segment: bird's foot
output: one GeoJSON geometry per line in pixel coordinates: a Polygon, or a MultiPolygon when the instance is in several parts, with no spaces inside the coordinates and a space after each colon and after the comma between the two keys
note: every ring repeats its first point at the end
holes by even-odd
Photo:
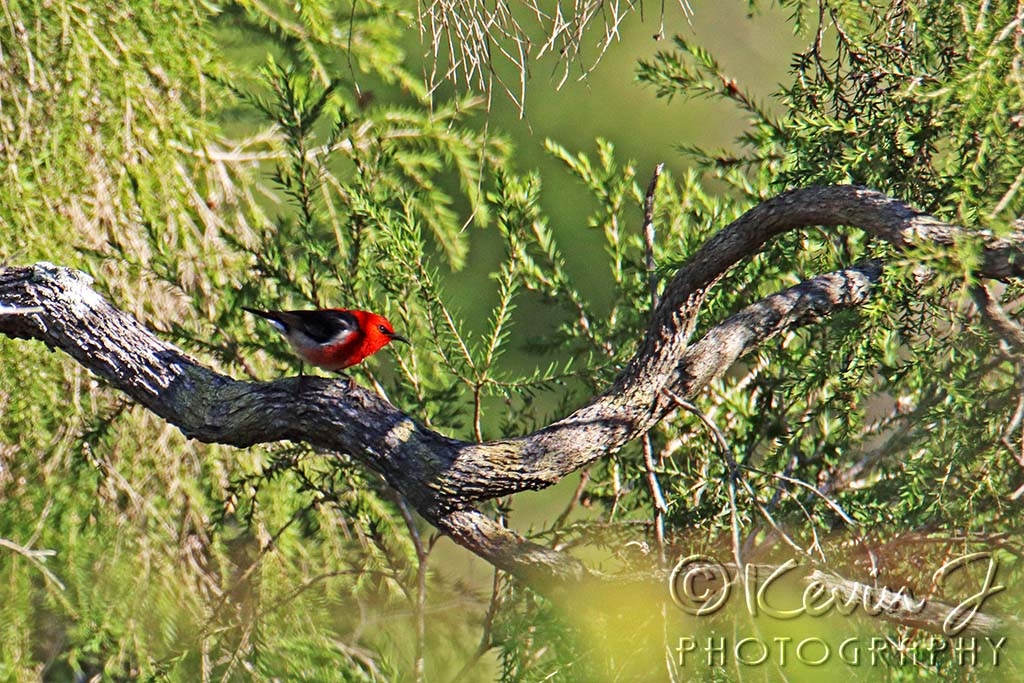
{"type": "Polygon", "coordinates": [[[354,377],[346,373],[338,371],[339,378],[345,380],[346,384],[346,389],[350,392],[355,389],[357,385],[354,377]]]}
{"type": "Polygon", "coordinates": [[[304,363],[300,363],[299,368],[299,372],[297,376],[297,380],[295,386],[295,394],[297,395],[301,393],[306,382],[306,378],[307,376],[304,371],[304,363]]]}

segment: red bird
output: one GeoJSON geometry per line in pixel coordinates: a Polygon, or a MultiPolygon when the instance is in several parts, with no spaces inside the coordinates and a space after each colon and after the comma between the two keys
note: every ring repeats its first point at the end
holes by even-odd
{"type": "Polygon", "coordinates": [[[410,343],[407,339],[395,333],[391,323],[383,316],[363,310],[335,309],[295,310],[288,311],[274,310],[265,311],[244,307],[245,311],[264,318],[285,337],[296,354],[306,362],[329,371],[338,371],[359,363],[391,342],[398,341],[410,343]]]}

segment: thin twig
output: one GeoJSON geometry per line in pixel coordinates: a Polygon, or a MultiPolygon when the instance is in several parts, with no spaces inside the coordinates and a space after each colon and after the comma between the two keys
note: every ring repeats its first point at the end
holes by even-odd
{"type": "Polygon", "coordinates": [[[484,620],[480,642],[473,654],[452,680],[454,682],[465,680],[469,672],[473,670],[484,654],[494,646],[493,637],[493,627],[500,603],[500,593],[501,571],[495,568],[492,577],[492,587],[491,596],[484,620]]]}
{"type": "Polygon", "coordinates": [[[65,586],[60,580],[44,563],[46,558],[56,555],[56,551],[48,549],[37,550],[26,547],[4,538],[0,538],[0,547],[6,548],[13,551],[26,559],[38,569],[48,581],[61,591],[65,591],[65,586]]]}
{"type": "Polygon", "coordinates": [[[664,529],[664,517],[667,512],[667,508],[656,473],[650,435],[648,431],[641,439],[643,451],[647,484],[654,506],[654,523],[655,539],[658,551],[659,562],[663,567],[666,563],[664,529]]]}
{"type": "Polygon", "coordinates": [[[613,521],[618,508],[619,503],[623,493],[620,474],[619,461],[617,455],[612,455],[611,460],[612,488],[613,499],[609,514],[609,521],[613,521]]]}
{"type": "Polygon", "coordinates": [[[651,298],[651,311],[655,310],[659,305],[658,283],[654,253],[655,232],[654,219],[654,201],[657,184],[664,167],[664,163],[658,163],[655,168],[645,196],[643,232],[645,248],[645,265],[651,298]]]}
{"type": "Polygon", "coordinates": [[[807,490],[822,500],[830,508],[846,522],[852,526],[858,526],[857,522],[847,515],[837,503],[817,488],[799,479],[788,476],[782,473],[767,472],[751,466],[745,465],[742,468],[798,486],[807,490]]]}
{"type": "MultiPolygon", "coordinates": [[[[739,467],[734,457],[724,434],[714,422],[701,410],[695,405],[666,388],[664,392],[677,405],[696,416],[711,432],[722,456],[726,463],[729,474],[729,482],[728,491],[730,503],[730,514],[734,559],[738,567],[745,566],[742,557],[742,545],[738,514],[736,488],[737,481],[741,479],[739,467]]],[[[752,490],[747,486],[748,490],[756,504],[761,508],[752,490]]]]}
{"type": "MultiPolygon", "coordinates": [[[[708,416],[695,405],[666,388],[662,391],[678,406],[695,415],[710,430],[729,469],[730,482],[728,491],[732,508],[731,517],[732,537],[734,548],[734,555],[738,566],[742,566],[743,545],[741,545],[738,512],[736,506],[736,483],[741,484],[749,495],[754,507],[784,543],[797,553],[807,556],[809,552],[803,548],[779,526],[770,513],[760,501],[757,495],[745,477],[741,476],[741,466],[737,464],[724,433],[708,416]]],[[[814,547],[818,545],[815,539],[814,547]]]]}
{"type": "Polygon", "coordinates": [[[38,306],[26,307],[13,307],[0,303],[0,315],[26,315],[36,313],[42,313],[44,309],[38,306]]]}
{"type": "Polygon", "coordinates": [[[571,513],[580,502],[586,486],[590,479],[590,468],[586,467],[581,470],[580,475],[580,479],[570,501],[564,510],[556,519],[552,526],[553,529],[557,529],[564,525],[571,513]]]}
{"type": "Polygon", "coordinates": [[[429,549],[425,546],[411,510],[403,496],[393,489],[389,489],[405,523],[414,547],[417,558],[417,590],[414,605],[414,612],[416,632],[416,640],[414,654],[414,675],[416,683],[422,683],[425,679],[425,626],[426,578],[429,549]]]}
{"type": "Polygon", "coordinates": [[[1024,328],[1007,314],[996,297],[993,297],[988,288],[981,284],[970,287],[970,293],[978,308],[981,316],[990,327],[1018,354],[1024,353],[1024,328]]]}

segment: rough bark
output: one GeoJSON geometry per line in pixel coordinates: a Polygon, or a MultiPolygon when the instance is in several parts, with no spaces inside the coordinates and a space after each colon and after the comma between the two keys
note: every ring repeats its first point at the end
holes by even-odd
{"type": "Polygon", "coordinates": [[[8,307],[39,307],[41,312],[0,314],[0,333],[13,337],[39,340],[72,356],[75,360],[194,439],[243,447],[279,440],[304,441],[322,449],[348,453],[381,474],[432,524],[489,562],[532,583],[583,578],[589,570],[570,557],[530,543],[476,511],[475,505],[491,498],[552,485],[574,471],[613,452],[657,423],[674,405],[664,390],[689,399],[731,366],[740,356],[783,330],[814,322],[836,310],[863,304],[881,271],[881,263],[869,263],[814,278],[745,308],[690,344],[697,311],[707,289],[737,262],[758,252],[768,239],[788,230],[809,226],[855,226],[901,249],[917,244],[951,245],[960,240],[977,239],[982,243],[978,276],[1001,279],[1020,277],[1024,268],[1020,235],[1005,240],[945,224],[880,193],[852,186],[799,189],[766,201],[722,230],[691,257],[667,284],[645,336],[630,364],[608,390],[569,416],[531,434],[482,443],[461,442],[426,428],[374,393],[342,381],[311,377],[262,382],[239,381],[215,372],[155,336],[132,317],[114,307],[93,290],[88,275],[46,263],[0,269],[0,303],[8,307]]]}

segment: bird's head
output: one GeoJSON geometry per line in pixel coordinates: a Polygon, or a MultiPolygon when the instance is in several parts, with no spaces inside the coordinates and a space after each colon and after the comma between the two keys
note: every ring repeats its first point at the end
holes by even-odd
{"type": "Polygon", "coordinates": [[[374,351],[385,346],[394,340],[410,344],[409,340],[395,332],[391,323],[384,317],[378,314],[361,311],[362,317],[360,326],[364,332],[367,341],[374,351]]]}

